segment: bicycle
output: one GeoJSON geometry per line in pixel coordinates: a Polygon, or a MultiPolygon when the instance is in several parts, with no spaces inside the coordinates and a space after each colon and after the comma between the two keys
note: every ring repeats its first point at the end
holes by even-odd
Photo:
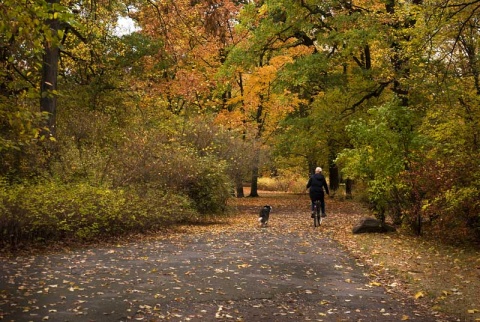
{"type": "Polygon", "coordinates": [[[316,200],[314,203],[313,217],[314,221],[314,227],[317,227],[321,225],[323,218],[320,214],[321,209],[321,205],[320,200],[316,200]]]}

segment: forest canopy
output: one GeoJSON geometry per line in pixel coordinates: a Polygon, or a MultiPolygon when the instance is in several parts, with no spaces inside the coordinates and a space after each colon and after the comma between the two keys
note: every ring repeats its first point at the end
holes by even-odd
{"type": "Polygon", "coordinates": [[[0,236],[2,245],[74,238],[87,239],[153,229],[172,223],[199,219],[227,212],[227,201],[231,196],[244,197],[243,187],[248,184],[251,197],[257,197],[261,178],[274,178],[285,191],[302,192],[309,173],[318,165],[325,169],[332,191],[362,199],[377,217],[420,233],[426,229],[447,238],[459,240],[480,240],[480,24],[478,18],[480,1],[364,0],[353,1],[287,0],[72,0],[5,0],[0,3],[0,236]],[[128,33],[118,33],[118,22],[126,19],[136,24],[128,33]]]}

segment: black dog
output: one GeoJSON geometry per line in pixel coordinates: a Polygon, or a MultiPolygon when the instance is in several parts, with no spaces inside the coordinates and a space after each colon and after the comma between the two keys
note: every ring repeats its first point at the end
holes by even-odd
{"type": "Polygon", "coordinates": [[[270,213],[272,209],[272,207],[268,205],[265,205],[260,211],[259,217],[258,220],[260,223],[261,227],[266,227],[268,223],[270,213]]]}

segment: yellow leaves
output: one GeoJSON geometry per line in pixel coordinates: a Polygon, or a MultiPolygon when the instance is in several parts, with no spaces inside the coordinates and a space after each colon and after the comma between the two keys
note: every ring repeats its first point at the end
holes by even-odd
{"type": "Polygon", "coordinates": [[[274,57],[270,60],[270,66],[276,69],[280,69],[281,68],[285,65],[289,63],[293,63],[293,59],[291,56],[287,56],[283,55],[282,56],[278,56],[274,57]]]}
{"type": "Polygon", "coordinates": [[[401,321],[404,321],[409,320],[409,316],[405,315],[403,315],[401,319],[401,321]]]}
{"type": "Polygon", "coordinates": [[[78,291],[82,291],[85,289],[83,288],[79,288],[81,287],[74,285],[76,286],[72,286],[67,289],[71,292],[78,291]]]}
{"type": "Polygon", "coordinates": [[[425,293],[422,291],[420,291],[416,293],[414,297],[416,298],[414,299],[417,299],[425,297],[425,293]]]}
{"type": "Polygon", "coordinates": [[[480,311],[480,310],[476,309],[470,309],[466,311],[470,314],[472,314],[479,313],[480,311]]]}
{"type": "Polygon", "coordinates": [[[247,263],[242,263],[244,264],[240,264],[236,266],[241,269],[242,268],[247,268],[251,266],[251,265],[247,263]]]}
{"type": "Polygon", "coordinates": [[[295,46],[288,49],[288,53],[290,54],[292,58],[295,58],[305,56],[311,54],[314,50],[314,48],[309,47],[302,45],[300,46],[295,46]]]}
{"type": "Polygon", "coordinates": [[[258,7],[258,13],[259,17],[263,17],[263,16],[267,15],[268,11],[268,7],[267,4],[263,4],[259,9],[258,7]]]}

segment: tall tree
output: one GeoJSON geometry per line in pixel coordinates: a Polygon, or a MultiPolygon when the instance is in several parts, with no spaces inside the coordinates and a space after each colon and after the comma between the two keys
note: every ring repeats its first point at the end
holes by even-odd
{"type": "Polygon", "coordinates": [[[40,108],[41,112],[46,112],[48,116],[47,121],[47,127],[49,130],[49,135],[55,136],[56,124],[57,96],[57,89],[58,67],[60,50],[59,49],[59,41],[60,21],[58,18],[59,13],[58,11],[60,0],[47,0],[48,12],[48,17],[45,23],[49,31],[45,34],[44,45],[44,51],[42,65],[42,74],[40,86],[40,92],[41,96],[40,103],[40,108]]]}

